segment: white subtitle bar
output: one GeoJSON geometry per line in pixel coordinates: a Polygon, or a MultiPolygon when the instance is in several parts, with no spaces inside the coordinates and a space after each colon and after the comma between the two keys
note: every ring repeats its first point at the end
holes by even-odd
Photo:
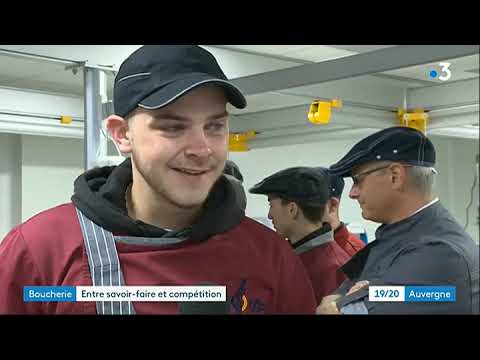
{"type": "Polygon", "coordinates": [[[206,302],[226,302],[226,286],[102,286],[78,286],[76,289],[76,301],[142,301],[185,302],[193,302],[197,301],[206,302]]]}
{"type": "Polygon", "coordinates": [[[226,302],[226,286],[208,285],[202,285],[200,286],[75,286],[25,286],[23,290],[24,301],[72,302],[79,301],[109,301],[125,301],[188,302],[226,302]]]}

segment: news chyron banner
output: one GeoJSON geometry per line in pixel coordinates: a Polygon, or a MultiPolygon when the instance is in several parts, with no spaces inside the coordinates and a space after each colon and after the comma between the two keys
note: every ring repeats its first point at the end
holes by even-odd
{"type": "Polygon", "coordinates": [[[369,286],[369,301],[382,302],[456,302],[456,288],[453,286],[369,286]]]}
{"type": "Polygon", "coordinates": [[[25,286],[23,292],[23,300],[26,302],[36,301],[43,302],[76,302],[93,301],[97,302],[108,301],[135,301],[194,302],[226,302],[226,286],[206,285],[204,286],[25,286]]]}

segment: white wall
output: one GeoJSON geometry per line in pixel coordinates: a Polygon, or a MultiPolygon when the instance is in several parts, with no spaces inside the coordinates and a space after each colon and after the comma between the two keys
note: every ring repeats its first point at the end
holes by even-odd
{"type": "Polygon", "coordinates": [[[77,176],[83,172],[83,161],[84,155],[83,140],[52,137],[32,136],[22,136],[22,222],[39,212],[51,207],[64,203],[69,202],[70,198],[73,193],[73,183],[77,176]]]}
{"type": "Polygon", "coordinates": [[[8,232],[16,225],[21,222],[21,202],[22,201],[21,192],[21,136],[17,135],[4,134],[0,133],[0,242],[8,232]]]}
{"type": "MultiPolygon", "coordinates": [[[[77,176],[83,172],[83,140],[50,137],[7,135],[0,133],[0,239],[4,236],[8,230],[20,221],[24,221],[42,210],[69,201],[73,191],[73,182],[77,176]]],[[[247,189],[263,178],[283,168],[300,165],[311,166],[327,166],[335,162],[361,138],[352,138],[347,140],[303,144],[256,149],[243,153],[231,153],[229,157],[238,164],[245,178],[244,184],[247,189]]],[[[465,223],[466,207],[470,199],[470,191],[475,173],[475,156],[478,152],[478,140],[437,137],[431,137],[437,149],[437,169],[440,173],[437,177],[436,191],[442,202],[451,212],[463,227],[465,223]]],[[[347,197],[352,181],[347,178],[340,210],[341,219],[350,223],[359,223],[365,226],[370,239],[374,239],[374,232],[378,225],[372,222],[362,219],[359,205],[347,197]]],[[[268,211],[268,205],[265,196],[248,194],[247,215],[254,217],[265,217],[268,211]]],[[[469,233],[478,243],[479,237],[477,220],[479,195],[477,179],[472,205],[470,209],[469,233]]]]}
{"type": "MultiPolygon", "coordinates": [[[[438,170],[436,189],[441,201],[463,227],[466,223],[466,210],[471,198],[471,191],[476,173],[475,159],[477,154],[479,154],[479,141],[470,139],[449,138],[443,137],[432,137],[432,141],[436,147],[437,163],[436,169],[438,170]]],[[[479,202],[479,178],[477,180],[473,193],[473,202],[469,210],[469,223],[467,231],[478,244],[479,242],[479,228],[477,219],[479,202]]]]}
{"type": "MultiPolygon", "coordinates": [[[[294,166],[327,166],[337,161],[357,142],[362,138],[355,137],[347,140],[283,146],[256,149],[243,153],[231,153],[230,158],[238,164],[244,177],[244,184],[247,190],[265,177],[281,169],[294,166]]],[[[470,197],[470,190],[475,172],[475,156],[478,152],[478,140],[433,137],[433,141],[437,151],[437,169],[440,173],[437,177],[436,191],[442,202],[462,226],[465,224],[465,210],[470,197]]],[[[373,239],[375,230],[379,225],[362,219],[360,209],[356,201],[349,199],[348,192],[351,186],[351,180],[347,178],[342,198],[340,212],[341,219],[346,222],[362,224],[367,231],[369,240],[373,239]]],[[[252,217],[266,217],[268,210],[268,204],[265,196],[248,194],[247,209],[247,214],[252,217]]],[[[476,217],[478,213],[478,181],[477,181],[473,204],[470,211],[470,224],[467,230],[478,244],[479,239],[478,228],[476,217]]]]}

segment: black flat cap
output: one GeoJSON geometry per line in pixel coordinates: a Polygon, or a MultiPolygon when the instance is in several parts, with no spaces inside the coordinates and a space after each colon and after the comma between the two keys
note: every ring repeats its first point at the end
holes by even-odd
{"type": "Polygon", "coordinates": [[[328,173],[312,167],[293,167],[277,172],[258,183],[248,191],[253,194],[262,194],[266,195],[271,194],[287,198],[291,200],[296,200],[305,204],[320,205],[325,204],[328,200],[330,196],[330,185],[328,173]]]}
{"type": "Polygon", "coordinates": [[[322,167],[315,168],[322,172],[325,172],[329,174],[330,184],[330,197],[335,197],[339,199],[340,199],[344,188],[345,182],[342,177],[336,175],[332,175],[329,170],[328,168],[322,167]]]}
{"type": "Polygon", "coordinates": [[[138,106],[147,109],[158,109],[171,103],[189,91],[201,85],[208,84],[215,84],[221,86],[225,91],[228,101],[237,108],[246,108],[246,100],[240,90],[229,82],[213,55],[205,49],[195,45],[147,45],[141,47],[129,56],[122,64],[115,78],[113,103],[115,114],[124,117],[138,106]]]}
{"type": "Polygon", "coordinates": [[[412,128],[404,127],[391,127],[375,133],[365,138],[353,146],[353,148],[338,162],[329,168],[330,174],[345,177],[351,176],[351,172],[353,167],[366,163],[374,161],[391,161],[405,163],[417,166],[432,167],[435,165],[435,150],[431,141],[421,132],[412,128]]]}

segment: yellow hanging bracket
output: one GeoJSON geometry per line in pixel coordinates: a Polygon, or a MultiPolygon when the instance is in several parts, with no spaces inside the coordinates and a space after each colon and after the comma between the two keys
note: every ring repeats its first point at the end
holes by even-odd
{"type": "Polygon", "coordinates": [[[309,111],[308,116],[309,121],[314,124],[327,124],[330,122],[331,114],[331,108],[342,108],[342,101],[339,99],[333,99],[330,101],[315,101],[311,103],[309,111]]]}
{"type": "Polygon", "coordinates": [[[73,119],[72,120],[72,116],[61,116],[60,121],[61,124],[71,124],[73,119]]]}
{"type": "Polygon", "coordinates": [[[406,110],[402,108],[397,109],[397,114],[401,126],[413,128],[420,131],[425,134],[427,130],[427,122],[429,117],[427,113],[425,113],[423,109],[416,109],[412,112],[406,112],[406,110]]]}
{"type": "Polygon", "coordinates": [[[256,137],[256,132],[254,131],[246,131],[248,132],[238,133],[233,133],[229,134],[229,151],[236,152],[241,152],[248,151],[249,149],[247,143],[247,141],[256,137]]]}

